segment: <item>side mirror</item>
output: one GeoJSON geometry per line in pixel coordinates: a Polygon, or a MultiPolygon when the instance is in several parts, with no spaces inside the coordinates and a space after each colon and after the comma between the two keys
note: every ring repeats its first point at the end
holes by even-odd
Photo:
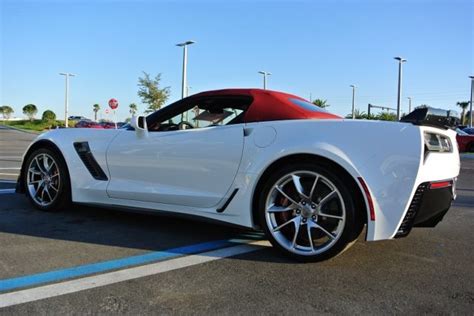
{"type": "Polygon", "coordinates": [[[135,130],[136,134],[140,137],[144,137],[148,135],[148,131],[147,127],[146,118],[145,116],[133,116],[131,120],[131,125],[135,130]]]}

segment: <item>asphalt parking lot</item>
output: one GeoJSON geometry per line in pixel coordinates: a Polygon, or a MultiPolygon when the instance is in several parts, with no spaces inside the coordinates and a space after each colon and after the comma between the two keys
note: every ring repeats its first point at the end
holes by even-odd
{"type": "Polygon", "coordinates": [[[474,307],[474,236],[474,159],[467,156],[462,159],[462,169],[457,188],[458,197],[443,221],[435,229],[416,229],[405,239],[366,243],[361,240],[341,256],[322,263],[302,264],[280,257],[257,233],[182,219],[127,213],[77,205],[62,213],[45,213],[34,210],[24,196],[12,193],[22,154],[34,135],[0,128],[0,308],[0,315],[35,314],[47,315],[60,314],[261,314],[457,314],[473,315],[474,307]]]}

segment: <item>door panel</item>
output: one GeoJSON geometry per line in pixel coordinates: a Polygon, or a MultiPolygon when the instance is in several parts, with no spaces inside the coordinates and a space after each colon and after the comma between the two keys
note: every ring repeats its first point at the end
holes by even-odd
{"type": "Polygon", "coordinates": [[[111,177],[107,190],[109,197],[179,205],[202,207],[211,207],[216,206],[230,188],[238,169],[241,160],[243,145],[243,124],[220,126],[206,128],[163,132],[150,132],[147,137],[141,138],[137,137],[134,131],[124,131],[113,140],[109,147],[107,154],[108,167],[111,177]]]}

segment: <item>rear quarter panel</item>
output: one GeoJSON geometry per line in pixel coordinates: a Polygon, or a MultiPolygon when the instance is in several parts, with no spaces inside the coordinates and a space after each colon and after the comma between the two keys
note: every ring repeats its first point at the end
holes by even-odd
{"type": "Polygon", "coordinates": [[[375,221],[369,221],[367,228],[367,240],[374,240],[393,238],[414,191],[420,166],[423,148],[420,128],[406,123],[353,120],[294,120],[292,121],[280,121],[246,124],[251,133],[245,140],[244,152],[240,169],[241,181],[254,181],[254,186],[246,192],[240,194],[248,194],[250,202],[258,179],[269,165],[283,157],[299,153],[318,155],[332,160],[348,171],[358,184],[357,177],[362,177],[368,185],[374,202],[376,217],[375,221]],[[261,142],[262,134],[268,133],[268,128],[274,129],[275,135],[274,140],[265,146],[256,146],[261,142]]]}

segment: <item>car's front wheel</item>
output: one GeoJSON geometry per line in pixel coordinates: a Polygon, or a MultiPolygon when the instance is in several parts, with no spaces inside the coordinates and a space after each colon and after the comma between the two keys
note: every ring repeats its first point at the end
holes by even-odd
{"type": "Polygon", "coordinates": [[[340,174],[334,171],[326,164],[320,165],[306,162],[304,163],[296,163],[279,169],[267,179],[262,191],[259,202],[260,220],[267,237],[275,247],[287,255],[301,261],[319,261],[333,257],[345,250],[355,240],[362,230],[362,222],[356,219],[354,198],[351,192],[351,188],[340,174]]]}
{"type": "Polygon", "coordinates": [[[61,210],[70,204],[70,183],[66,165],[61,155],[54,151],[47,148],[41,148],[31,153],[26,162],[26,167],[23,174],[26,193],[31,203],[39,209],[46,211],[54,211],[61,210]]]}

